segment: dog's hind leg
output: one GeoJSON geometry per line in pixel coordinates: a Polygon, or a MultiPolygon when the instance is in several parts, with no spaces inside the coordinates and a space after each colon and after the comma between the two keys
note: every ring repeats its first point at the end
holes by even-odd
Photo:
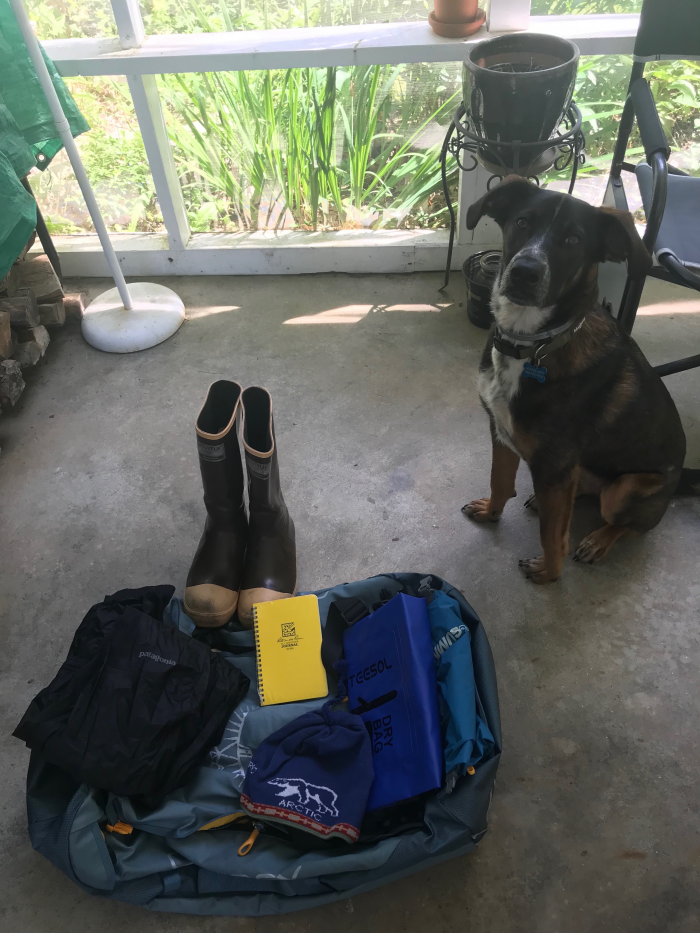
{"type": "Polygon", "coordinates": [[[569,549],[568,538],[573,506],[578,480],[579,470],[577,466],[560,482],[555,485],[543,484],[534,477],[536,494],[539,507],[540,529],[540,538],[544,553],[538,558],[518,561],[520,568],[525,574],[527,578],[538,584],[556,581],[560,576],[564,557],[568,554],[569,549]]]}
{"type": "Polygon", "coordinates": [[[624,474],[604,488],[600,495],[601,513],[606,525],[583,538],[574,555],[574,560],[586,563],[596,563],[604,558],[616,540],[631,530],[642,532],[651,529],[659,522],[667,507],[673,488],[661,473],[641,473],[637,474],[624,474]]]}
{"type": "MultiPolygon", "coordinates": [[[[576,498],[588,495],[599,496],[604,486],[604,480],[585,469],[581,467],[576,492],[576,498]]],[[[538,506],[536,494],[532,493],[524,502],[524,507],[538,512],[538,506]]]]}
{"type": "Polygon", "coordinates": [[[574,554],[574,560],[585,563],[594,563],[602,560],[615,542],[629,530],[626,526],[606,525],[584,537],[578,546],[574,554]]]}
{"type": "Polygon", "coordinates": [[[462,512],[480,523],[493,522],[498,520],[508,499],[516,495],[515,486],[515,479],[520,461],[519,455],[510,448],[502,444],[492,433],[493,450],[492,455],[491,482],[491,497],[471,501],[462,508],[462,512]]]}

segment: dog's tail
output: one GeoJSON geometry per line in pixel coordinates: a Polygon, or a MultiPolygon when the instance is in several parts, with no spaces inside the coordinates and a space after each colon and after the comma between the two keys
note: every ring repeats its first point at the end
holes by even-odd
{"type": "Polygon", "coordinates": [[[700,495],[700,469],[683,468],[681,472],[681,476],[679,484],[677,488],[677,494],[682,495],[700,495]]]}

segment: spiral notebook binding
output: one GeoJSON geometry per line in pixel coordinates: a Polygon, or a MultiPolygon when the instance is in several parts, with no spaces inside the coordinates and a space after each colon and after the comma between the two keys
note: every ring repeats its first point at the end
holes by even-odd
{"type": "Polygon", "coordinates": [[[263,679],[261,657],[259,638],[258,619],[257,607],[255,604],[252,609],[253,624],[255,641],[257,676],[257,689],[261,704],[264,705],[264,696],[263,679]]]}

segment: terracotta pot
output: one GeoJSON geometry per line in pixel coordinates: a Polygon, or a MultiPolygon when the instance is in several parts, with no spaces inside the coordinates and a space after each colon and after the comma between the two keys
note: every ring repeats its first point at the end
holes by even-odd
{"type": "Polygon", "coordinates": [[[464,38],[475,33],[483,26],[486,16],[485,12],[479,8],[475,19],[464,23],[444,23],[440,22],[436,19],[434,11],[430,11],[428,19],[431,27],[436,34],[448,38],[464,38]]]}
{"type": "Polygon", "coordinates": [[[438,22],[449,24],[466,23],[474,20],[477,15],[478,9],[478,0],[434,0],[434,10],[435,18],[438,22]]]}

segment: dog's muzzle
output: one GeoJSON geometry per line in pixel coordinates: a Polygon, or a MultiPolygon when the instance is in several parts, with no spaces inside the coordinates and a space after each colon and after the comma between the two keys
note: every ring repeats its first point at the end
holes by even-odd
{"type": "Polygon", "coordinates": [[[505,271],[500,286],[501,293],[511,301],[517,304],[540,306],[544,305],[549,283],[549,267],[539,253],[521,251],[511,261],[505,271]]]}

